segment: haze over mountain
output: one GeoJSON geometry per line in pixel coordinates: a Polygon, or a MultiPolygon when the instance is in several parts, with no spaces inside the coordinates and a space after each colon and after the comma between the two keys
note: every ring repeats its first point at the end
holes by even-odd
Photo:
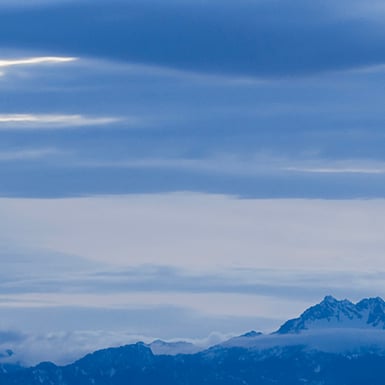
{"type": "Polygon", "coordinates": [[[365,379],[373,384],[381,384],[385,377],[382,367],[385,363],[384,301],[380,298],[364,299],[355,304],[347,300],[339,301],[328,295],[322,302],[306,310],[300,317],[284,323],[278,331],[268,336],[252,331],[200,352],[194,351],[193,345],[180,342],[169,343],[158,340],[149,345],[141,343],[115,348],[104,349],[88,355],[72,364],[62,367],[49,363],[43,363],[31,368],[23,368],[16,365],[3,364],[0,376],[1,384],[28,385],[72,385],[83,384],[106,385],[161,383],[174,384],[194,384],[199,383],[222,384],[298,384],[302,383],[354,385],[365,379]],[[328,351],[313,345],[316,340],[328,338],[327,343],[332,345],[341,338],[356,336],[362,332],[360,341],[353,339],[356,344],[352,351],[347,344],[343,351],[328,351]],[[373,335],[377,343],[373,344],[373,335]]]}
{"type": "MultiPolygon", "coordinates": [[[[200,383],[223,384],[297,384],[301,383],[354,385],[365,379],[379,385],[385,378],[383,367],[385,363],[385,329],[384,325],[385,309],[384,302],[380,297],[364,299],[355,304],[347,300],[338,300],[328,295],[323,301],[302,313],[299,318],[290,320],[283,324],[279,330],[269,335],[252,331],[207,349],[195,350],[193,345],[184,342],[170,343],[157,340],[147,346],[141,342],[116,348],[109,348],[92,353],[69,365],[61,367],[50,363],[43,363],[31,368],[23,368],[17,365],[1,364],[0,383],[6,385],[38,384],[47,385],[109,384],[114,385],[129,384],[149,384],[155,382],[173,384],[195,384],[200,383]],[[340,341],[350,343],[340,350],[340,341]],[[321,341],[329,348],[323,349],[322,345],[315,345],[321,341]]],[[[12,352],[8,351],[6,355],[11,356],[12,352]]]]}

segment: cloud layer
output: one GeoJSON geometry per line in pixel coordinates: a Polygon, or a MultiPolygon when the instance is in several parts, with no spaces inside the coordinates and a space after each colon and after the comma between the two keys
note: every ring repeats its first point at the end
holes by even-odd
{"type": "MultiPolygon", "coordinates": [[[[382,105],[383,90],[380,86],[384,67],[368,67],[365,71],[351,70],[282,80],[274,78],[253,79],[250,74],[206,74],[150,65],[136,64],[88,58],[65,64],[13,66],[2,78],[3,106],[0,116],[1,152],[7,154],[10,150],[29,151],[34,148],[54,148],[58,153],[50,155],[50,163],[45,156],[35,160],[26,177],[24,164],[19,159],[7,169],[0,169],[0,177],[4,182],[0,187],[1,196],[61,196],[186,191],[233,194],[247,197],[314,198],[376,198],[385,196],[382,120],[384,116],[382,105]],[[88,130],[71,130],[76,127],[88,130]]],[[[51,55],[35,54],[28,57],[44,59],[51,55]]]]}
{"type": "Polygon", "coordinates": [[[9,218],[2,234],[24,245],[32,244],[59,252],[98,260],[130,265],[141,263],[186,266],[213,270],[217,265],[239,267],[271,268],[278,266],[285,268],[330,268],[343,270],[347,262],[352,270],[362,270],[362,257],[367,259],[366,268],[377,268],[382,262],[382,252],[381,213],[385,208],[382,200],[367,201],[257,200],[240,200],[225,196],[198,194],[167,194],[163,195],[139,195],[106,198],[102,197],[53,200],[34,200],[2,199],[0,203],[3,215],[9,218]]]}
{"type": "MultiPolygon", "coordinates": [[[[73,324],[83,329],[94,312],[126,310],[137,314],[140,309],[147,309],[146,318],[163,308],[167,319],[167,309],[175,308],[201,319],[211,319],[210,325],[222,317],[232,319],[233,325],[246,325],[250,328],[271,330],[271,325],[289,317],[329,293],[356,299],[366,296],[380,295],[384,291],[383,238],[381,230],[385,207],[383,200],[362,201],[260,200],[242,200],[230,197],[199,194],[168,194],[162,195],[103,197],[52,200],[36,199],[0,199],[0,213],[7,221],[1,228],[3,271],[0,306],[10,312],[2,321],[11,320],[21,311],[36,311],[35,321],[51,310],[78,308],[79,317],[73,317],[73,324]]],[[[170,335],[168,321],[162,326],[137,330],[131,332],[170,335]]],[[[197,325],[188,327],[188,333],[202,333],[211,331],[197,325]]],[[[42,320],[31,322],[30,328],[39,328],[42,320]]],[[[109,325],[116,328],[121,325],[110,320],[109,325]]]]}

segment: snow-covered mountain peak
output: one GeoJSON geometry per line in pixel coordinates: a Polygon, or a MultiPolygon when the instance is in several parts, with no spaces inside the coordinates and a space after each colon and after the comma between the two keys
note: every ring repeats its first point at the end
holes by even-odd
{"type": "Polygon", "coordinates": [[[278,334],[297,333],[306,330],[334,328],[360,328],[358,329],[370,328],[385,329],[385,303],[380,297],[364,299],[355,304],[346,299],[342,300],[338,300],[332,296],[327,296],[318,304],[309,308],[298,318],[290,320],[283,324],[277,332],[278,334]]]}

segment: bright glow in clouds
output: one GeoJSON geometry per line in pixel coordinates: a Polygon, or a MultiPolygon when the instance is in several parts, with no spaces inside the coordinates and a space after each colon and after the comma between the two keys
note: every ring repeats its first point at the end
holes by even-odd
{"type": "Polygon", "coordinates": [[[59,128],[94,125],[101,125],[115,123],[121,121],[121,119],[116,117],[90,117],[76,114],[72,115],[39,114],[0,114],[0,130],[17,129],[40,129],[59,128]]]}
{"type": "Polygon", "coordinates": [[[343,271],[347,269],[359,272],[385,270],[383,254],[385,243],[383,232],[385,225],[385,200],[360,201],[286,200],[241,200],[230,197],[200,194],[166,194],[158,195],[83,198],[47,200],[31,199],[0,199],[0,215],[8,220],[0,227],[0,234],[8,244],[79,256],[111,264],[133,266],[146,264],[171,266],[198,271],[215,271],[219,269],[246,268],[286,269],[304,271],[323,269],[327,271],[343,271]]]}
{"type": "Polygon", "coordinates": [[[71,62],[79,59],[72,57],[34,57],[32,58],[16,59],[0,60],[0,68],[5,67],[9,67],[23,65],[49,64],[64,63],[71,62]]]}

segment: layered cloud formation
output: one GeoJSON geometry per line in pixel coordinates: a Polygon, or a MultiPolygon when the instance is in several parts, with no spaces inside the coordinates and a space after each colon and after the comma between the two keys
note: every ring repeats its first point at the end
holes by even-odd
{"type": "Polygon", "coordinates": [[[48,330],[114,330],[166,338],[177,337],[200,337],[216,330],[227,333],[255,329],[271,331],[283,321],[319,299],[327,291],[342,297],[359,298],[382,293],[384,270],[382,254],[383,247],[382,226],[384,206],[383,200],[364,201],[254,200],[241,200],[224,196],[173,194],[44,200],[0,199],[0,211],[6,220],[1,229],[2,259],[3,263],[0,301],[3,329],[19,328],[29,332],[43,333],[48,330]],[[155,313],[163,322],[153,323],[155,313]],[[31,322],[24,326],[26,315],[31,322]]]}
{"type": "Polygon", "coordinates": [[[383,294],[383,243],[385,180],[383,81],[385,70],[383,7],[380,2],[282,1],[162,1],[62,1],[3,1],[0,5],[0,105],[0,238],[2,262],[0,304],[2,315],[0,330],[24,329],[24,340],[33,341],[35,334],[84,332],[83,337],[109,330],[110,344],[119,336],[143,334],[156,337],[201,337],[219,329],[226,333],[257,329],[270,330],[327,293],[354,298],[383,294]]]}

